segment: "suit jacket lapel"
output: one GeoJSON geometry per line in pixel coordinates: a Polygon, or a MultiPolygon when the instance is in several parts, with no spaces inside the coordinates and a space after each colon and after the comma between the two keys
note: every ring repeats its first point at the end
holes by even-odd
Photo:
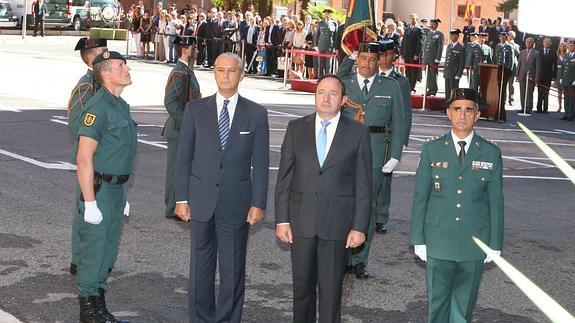
{"type": "Polygon", "coordinates": [[[219,135],[218,127],[217,110],[216,95],[214,94],[209,98],[207,106],[204,107],[204,115],[206,119],[206,122],[212,133],[215,137],[217,140],[217,142],[220,142],[219,135]]]}
{"type": "MultiPolygon", "coordinates": [[[[341,113],[338,123],[329,151],[328,151],[322,167],[320,168],[324,169],[327,168],[332,160],[337,156],[337,152],[333,152],[338,150],[337,146],[338,147],[342,146],[345,138],[345,130],[347,119],[341,113]]],[[[319,160],[318,163],[319,166],[319,160]]],[[[317,152],[316,155],[317,157],[317,152]]]]}
{"type": "MultiPolygon", "coordinates": [[[[304,147],[308,147],[309,151],[308,153],[312,155],[314,161],[313,166],[318,169],[320,168],[319,164],[319,160],[317,156],[316,140],[315,129],[315,125],[316,113],[312,114],[314,115],[309,115],[306,120],[305,134],[303,143],[304,147]],[[312,145],[306,144],[310,142],[313,143],[312,145]]],[[[325,159],[324,164],[325,166],[325,159]]]]}
{"type": "Polygon", "coordinates": [[[243,97],[238,95],[238,98],[235,110],[233,119],[231,125],[229,137],[226,144],[226,148],[231,147],[236,140],[239,135],[239,129],[242,129],[245,119],[246,112],[245,110],[243,97]]]}

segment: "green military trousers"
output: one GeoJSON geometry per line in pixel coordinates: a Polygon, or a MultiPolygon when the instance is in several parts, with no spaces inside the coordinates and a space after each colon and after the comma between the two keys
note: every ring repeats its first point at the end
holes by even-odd
{"type": "Polygon", "coordinates": [[[426,273],[428,297],[428,323],[462,323],[471,322],[473,312],[476,302],[482,273],[483,271],[484,260],[458,262],[434,258],[427,256],[427,273],[426,273]]]}
{"type": "Polygon", "coordinates": [[[564,118],[571,119],[575,118],[575,87],[573,86],[563,86],[564,106],[564,110],[565,112],[563,116],[564,118]]]}
{"type": "MultiPolygon", "coordinates": [[[[389,177],[391,176],[384,176],[380,168],[372,170],[373,185],[372,188],[373,192],[371,212],[369,225],[366,233],[367,237],[365,242],[357,248],[351,250],[348,260],[348,265],[354,265],[361,263],[368,264],[368,260],[371,242],[375,231],[375,224],[382,210],[382,203],[384,199],[383,196],[386,194],[384,184],[384,177],[389,177]]],[[[389,197],[389,190],[387,194],[389,197]]]]}
{"type": "Polygon", "coordinates": [[[177,153],[178,139],[168,139],[167,142],[168,147],[167,152],[166,178],[165,181],[165,207],[166,205],[165,214],[166,217],[175,217],[175,203],[176,205],[175,196],[175,166],[177,153]]]}
{"type": "Polygon", "coordinates": [[[377,206],[377,216],[376,223],[381,223],[385,225],[389,222],[389,210],[391,202],[391,191],[392,173],[388,174],[383,174],[383,180],[382,185],[379,192],[374,192],[377,196],[373,195],[379,199],[377,206]]]}
{"type": "Polygon", "coordinates": [[[75,193],[76,201],[76,210],[73,217],[72,222],[72,231],[71,248],[72,258],[71,262],[77,265],[79,261],[79,242],[80,244],[79,232],[80,224],[83,220],[82,218],[77,216],[78,210],[84,203],[79,200],[80,190],[78,186],[75,193]]]}
{"type": "Polygon", "coordinates": [[[85,208],[83,202],[80,202],[77,216],[79,224],[79,261],[77,264],[77,292],[80,297],[93,296],[99,295],[98,288],[106,289],[106,282],[109,268],[113,267],[118,251],[119,242],[123,224],[123,211],[125,206],[126,200],[124,188],[122,184],[112,184],[103,182],[100,190],[96,196],[97,205],[103,216],[103,220],[97,225],[89,224],[83,220],[85,208]]]}
{"type": "Polygon", "coordinates": [[[438,68],[433,68],[429,67],[428,69],[427,76],[427,85],[426,94],[429,95],[434,95],[438,92],[437,79],[438,72],[438,68]]]}
{"type": "Polygon", "coordinates": [[[469,88],[470,88],[478,92],[479,92],[480,80],[479,67],[475,68],[476,67],[472,68],[469,71],[471,74],[469,78],[469,88]]]}

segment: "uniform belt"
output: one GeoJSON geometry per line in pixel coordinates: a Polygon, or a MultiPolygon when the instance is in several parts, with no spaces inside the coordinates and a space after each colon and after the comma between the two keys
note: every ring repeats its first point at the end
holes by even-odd
{"type": "Polygon", "coordinates": [[[129,178],[129,175],[116,175],[101,173],[95,173],[95,177],[99,177],[102,181],[113,184],[123,184],[127,182],[129,178]]]}
{"type": "Polygon", "coordinates": [[[369,129],[370,133],[380,133],[391,132],[391,128],[386,126],[369,126],[369,129]]]}

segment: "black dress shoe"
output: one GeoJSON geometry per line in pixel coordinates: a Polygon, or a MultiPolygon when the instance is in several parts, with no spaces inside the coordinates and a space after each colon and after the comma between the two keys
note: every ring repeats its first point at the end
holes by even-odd
{"type": "Polygon", "coordinates": [[[559,119],[561,120],[565,120],[569,119],[565,116],[564,116],[559,119]]]}
{"type": "Polygon", "coordinates": [[[382,223],[376,223],[375,227],[375,231],[378,233],[383,234],[387,233],[387,226],[382,223]]]}
{"type": "Polygon", "coordinates": [[[71,262],[70,266],[69,271],[72,275],[76,275],[77,273],[77,265],[72,262],[71,262]]]}
{"type": "Polygon", "coordinates": [[[357,263],[354,267],[354,272],[357,278],[361,279],[365,279],[369,278],[369,275],[366,269],[366,265],[363,263],[357,263]]]}
{"type": "Polygon", "coordinates": [[[345,269],[345,273],[348,274],[350,274],[354,272],[354,266],[352,265],[346,265],[345,269]]]}

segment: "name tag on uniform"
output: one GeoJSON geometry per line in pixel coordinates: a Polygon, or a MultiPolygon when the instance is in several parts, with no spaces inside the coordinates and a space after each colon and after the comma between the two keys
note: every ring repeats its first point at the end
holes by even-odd
{"type": "Polygon", "coordinates": [[[431,167],[434,168],[448,168],[448,162],[446,161],[442,161],[444,162],[439,162],[431,163],[431,167]]]}
{"type": "Polygon", "coordinates": [[[391,99],[391,96],[379,95],[375,95],[374,97],[376,98],[383,99],[391,99]]]}
{"type": "Polygon", "coordinates": [[[479,161],[473,161],[472,164],[472,170],[476,171],[477,170],[481,169],[486,170],[493,170],[493,163],[489,162],[479,161]]]}
{"type": "Polygon", "coordinates": [[[436,35],[431,38],[435,39],[438,39],[439,37],[439,35],[436,35]]]}
{"type": "Polygon", "coordinates": [[[459,54],[461,52],[453,50],[452,52],[455,53],[459,54]]]}

